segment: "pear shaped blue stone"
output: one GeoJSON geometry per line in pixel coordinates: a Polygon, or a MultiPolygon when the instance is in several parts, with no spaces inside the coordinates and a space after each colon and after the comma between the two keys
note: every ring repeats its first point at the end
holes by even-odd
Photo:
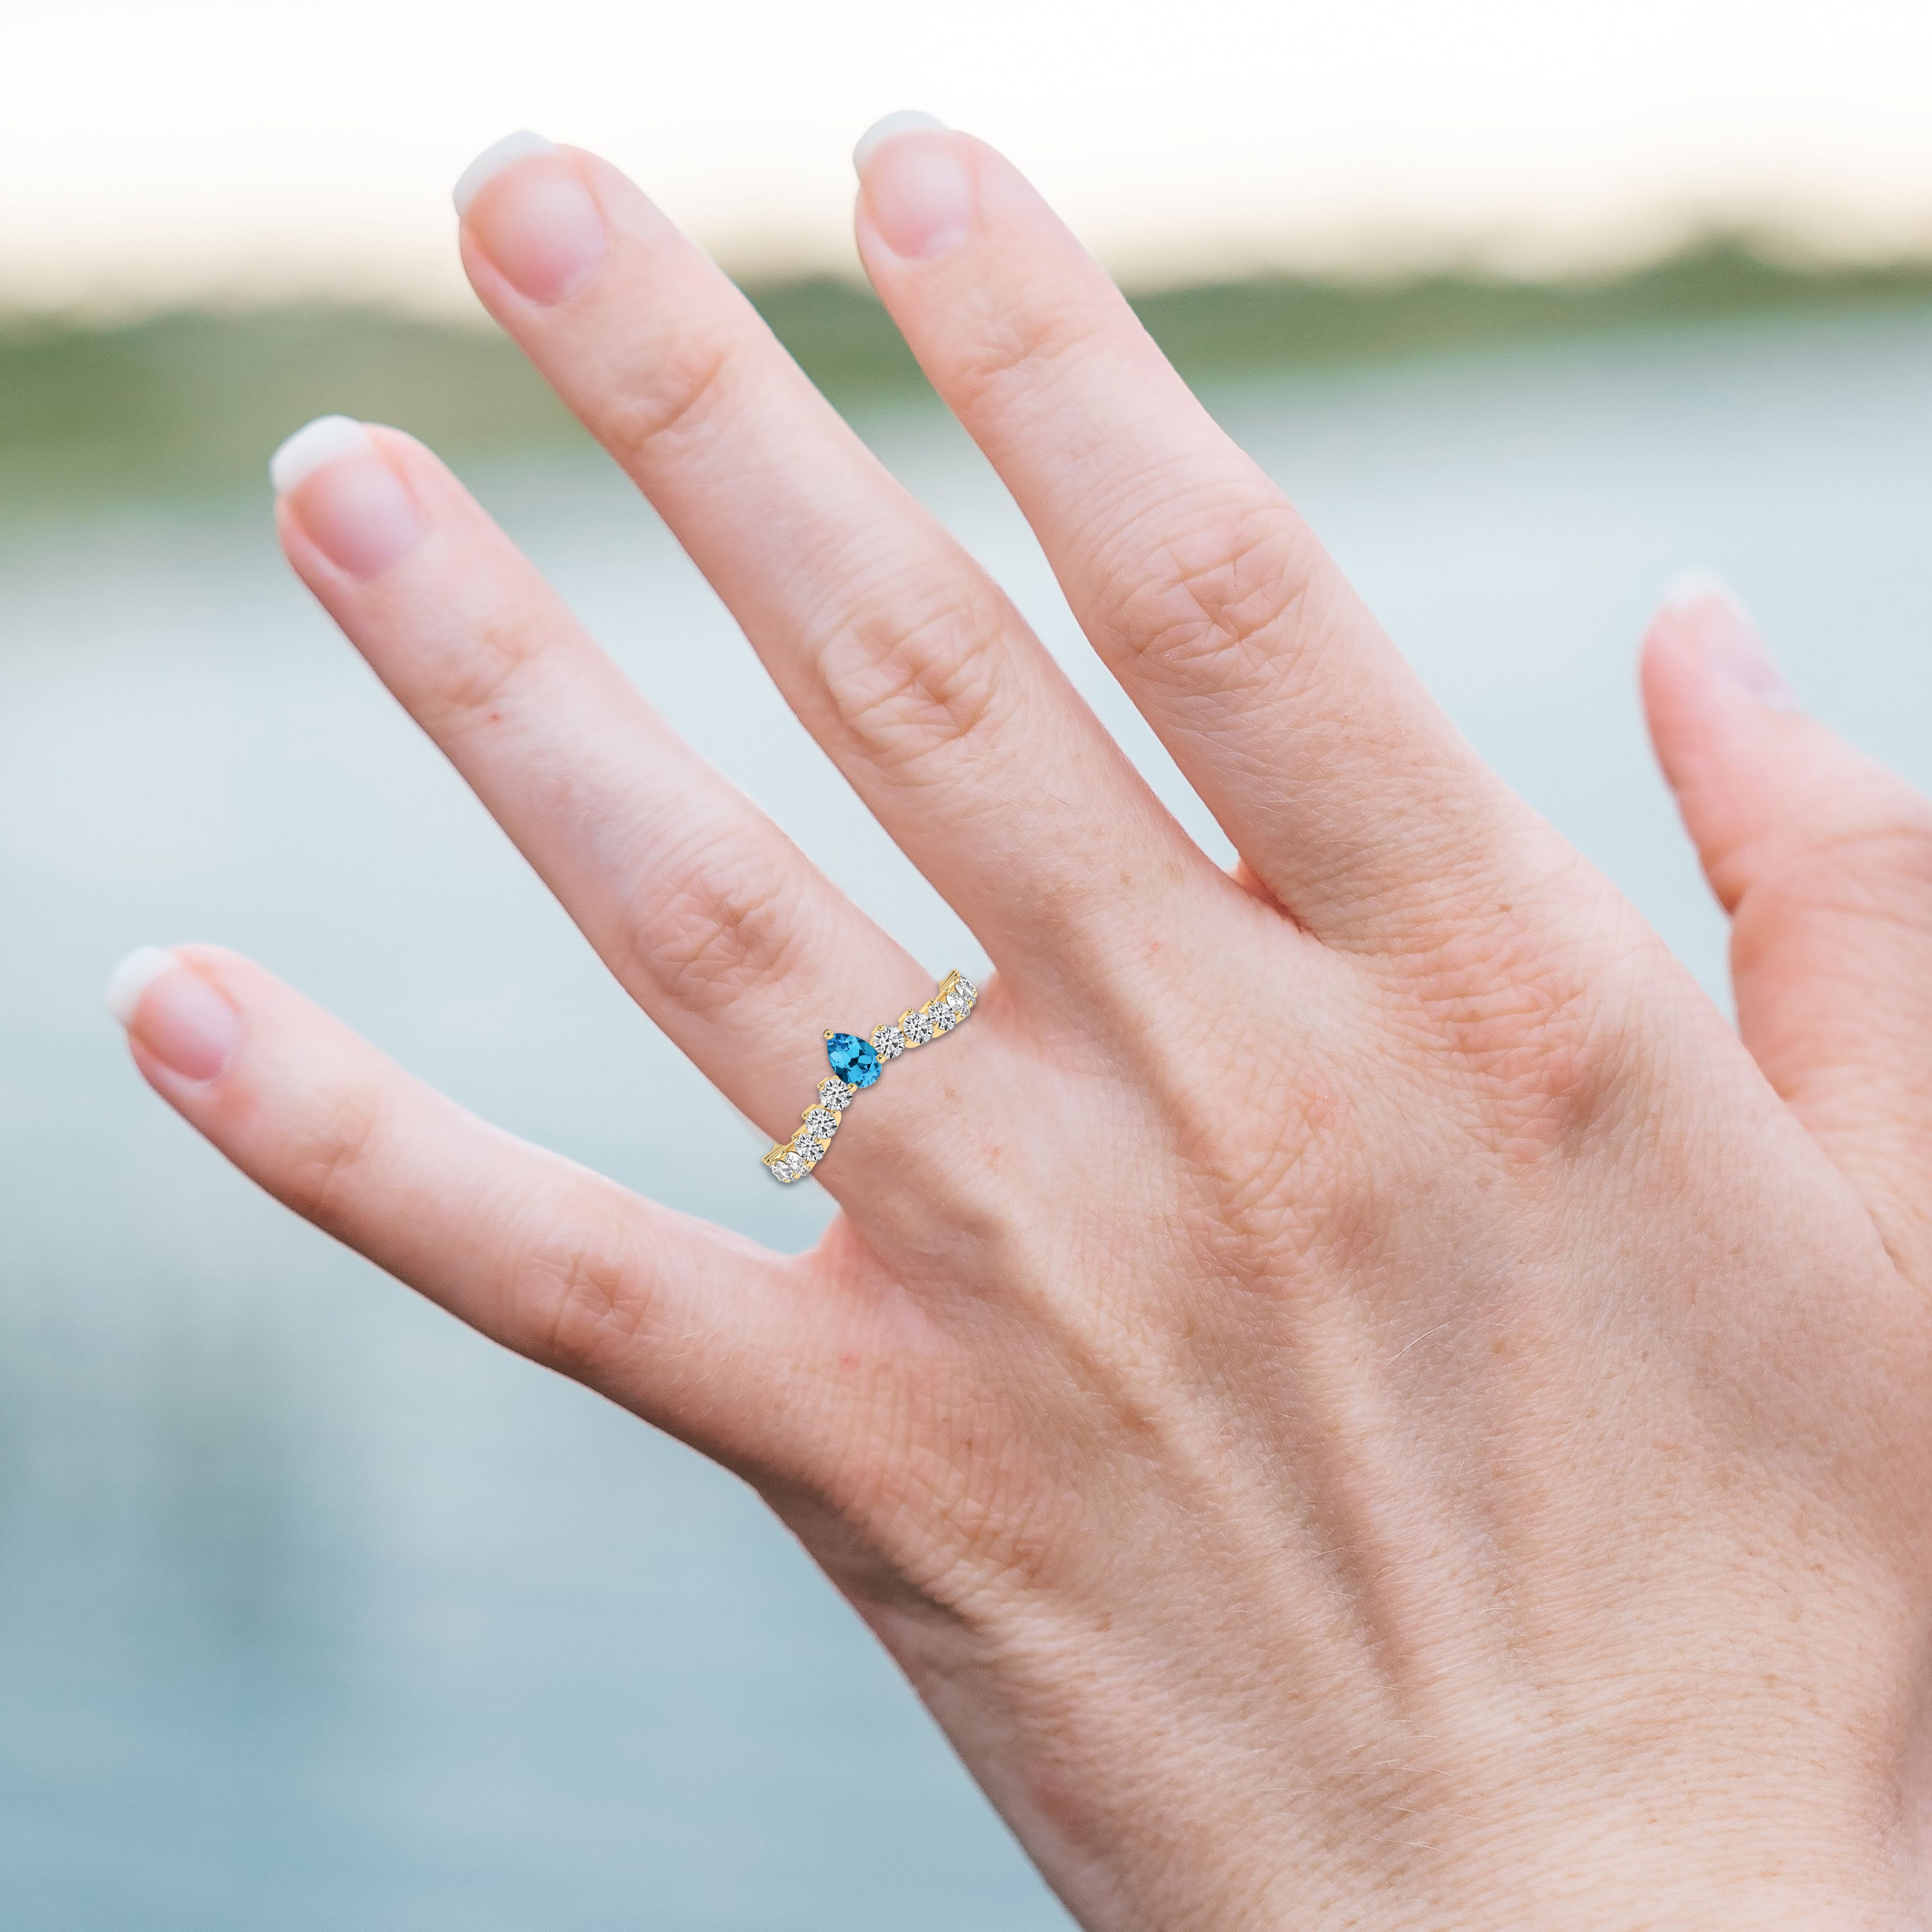
{"type": "Polygon", "coordinates": [[[878,1058],[869,1042],[848,1032],[832,1033],[827,1041],[827,1058],[833,1074],[856,1088],[868,1088],[878,1080],[880,1070],[878,1058]]]}

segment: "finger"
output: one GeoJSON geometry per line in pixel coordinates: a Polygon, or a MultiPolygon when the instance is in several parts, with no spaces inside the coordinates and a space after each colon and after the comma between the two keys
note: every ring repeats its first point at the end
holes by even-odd
{"type": "Polygon", "coordinates": [[[1178,865],[1213,870],[1160,806],[995,586],[892,479],[804,377],[742,296],[627,180],[586,154],[523,150],[464,189],[463,256],[479,296],[562,396],[640,484],[737,618],[789,701],[894,837],[1001,960],[1023,951],[1039,974],[1083,957],[1056,929],[1104,916],[1117,927],[1136,899],[1166,896],[1178,865]],[[1140,855],[1132,878],[1100,860],[1120,848],[1140,855]]]}
{"type": "Polygon", "coordinates": [[[1654,744],[1714,892],[1732,918],[1732,958],[1741,1035],[1769,1079],[1858,1188],[1894,1251],[1932,1255],[1932,1206],[1924,1173],[1932,1144],[1932,807],[1912,788],[1798,710],[1795,698],[1740,606],[1710,580],[1688,580],[1674,591],[1652,626],[1643,654],[1643,688],[1654,744]]]}
{"type": "Polygon", "coordinates": [[[109,1001],[128,1028],[134,1058],[152,1085],[240,1169],[296,1212],[494,1340],[588,1384],[740,1468],[794,1472],[809,1450],[795,1425],[848,1321],[809,1269],[632,1195],[609,1181],[488,1126],[393,1065],[346,1028],[250,962],[215,948],[196,946],[131,955],[110,982],[109,1001]]]}
{"type": "Polygon", "coordinates": [[[554,892],[631,994],[736,1104],[779,1141],[790,1137],[826,1072],[820,1037],[827,1024],[870,1028],[930,995],[931,981],[755,807],[679,739],[588,636],[559,598],[437,459],[401,434],[328,418],[291,440],[276,459],[279,526],[291,562],[390,688],[449,758],[554,892]]]}
{"type": "Polygon", "coordinates": [[[1446,721],[1279,489],[1222,432],[1166,362],[1112,284],[1010,164],[982,143],[933,126],[861,142],[857,236],[870,278],[940,394],[989,457],[1033,526],[1086,632],[1261,881],[1315,929],[1339,938],[1374,924],[1418,881],[1432,886],[1522,816],[1446,721]]]}

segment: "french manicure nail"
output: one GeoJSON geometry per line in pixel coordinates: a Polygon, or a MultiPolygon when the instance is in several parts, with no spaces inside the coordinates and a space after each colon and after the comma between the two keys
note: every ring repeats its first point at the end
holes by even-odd
{"type": "Polygon", "coordinates": [[[874,228],[889,248],[904,259],[930,260],[948,252],[963,241],[970,230],[976,206],[976,187],[964,145],[932,116],[912,110],[888,116],[862,136],[853,157],[861,179],[861,194],[874,228]]]}
{"type": "Polygon", "coordinates": [[[505,136],[484,148],[466,166],[452,188],[452,201],[459,218],[466,216],[478,193],[488,182],[516,162],[532,154],[555,155],[561,152],[556,143],[530,130],[518,130],[505,136]]]}
{"type": "Polygon", "coordinates": [[[1723,580],[1707,571],[1694,570],[1678,573],[1666,586],[1664,601],[1665,610],[1695,623],[1707,665],[1713,674],[1760,704],[1774,709],[1795,710],[1801,709],[1797,696],[1760,635],[1740,600],[1723,580]]]}
{"type": "Polygon", "coordinates": [[[362,579],[379,575],[413,547],[422,532],[422,519],[410,493],[380,454],[367,425],[345,416],[330,416],[317,418],[286,439],[271,458],[269,478],[278,495],[286,500],[310,539],[340,568],[362,579]]]}
{"type": "Polygon", "coordinates": [[[538,134],[520,130],[487,148],[463,172],[452,193],[458,213],[473,240],[506,280],[529,299],[548,307],[563,300],[585,281],[603,257],[608,238],[602,212],[561,148],[538,134]]]}
{"type": "Polygon", "coordinates": [[[886,140],[904,132],[946,132],[945,124],[937,117],[921,110],[908,110],[895,111],[879,119],[860,136],[853,151],[852,162],[855,172],[862,178],[870,158],[886,140]]]}
{"type": "Polygon", "coordinates": [[[170,950],[149,946],[140,947],[119,962],[110,977],[104,994],[110,1010],[136,1042],[164,1066],[184,1080],[205,1084],[226,1070],[240,1042],[241,1017],[212,986],[170,950]]]}

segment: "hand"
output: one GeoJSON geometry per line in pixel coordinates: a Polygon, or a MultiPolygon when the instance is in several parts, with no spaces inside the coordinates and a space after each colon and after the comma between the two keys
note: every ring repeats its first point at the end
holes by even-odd
{"type": "MultiPolygon", "coordinates": [[[[1714,885],[1732,914],[1742,1041],[1609,886],[1482,766],[1437,711],[1288,505],[1199,409],[1102,275],[1004,160],[964,135],[916,130],[877,143],[864,165],[857,224],[868,271],[935,385],[1015,493],[1088,632],[1242,855],[1231,878],[1181,834],[992,584],[843,427],[724,278],[608,165],[567,149],[500,153],[466,208],[464,256],[482,298],[655,503],[737,616],[795,710],[884,824],[981,937],[998,971],[962,1032],[896,1064],[852,1111],[818,1172],[842,1210],[814,1251],[787,1258],[672,1214],[479,1124],[245,961],[204,947],[149,957],[119,988],[141,1070],[226,1156],[299,1212],[490,1335],[595,1387],[749,1477],[886,1642],[1053,1884],[1090,1928],[1904,1926],[1920,1924],[1932,1579],[1932,814],[1794,709],[1742,615],[1717,592],[1690,592],[1659,618],[1645,662],[1654,734],[1714,885]]],[[[436,459],[403,434],[338,424],[292,452],[278,514],[293,566],[536,866],[635,999],[742,1109],[783,1139],[824,1073],[822,1029],[896,1016],[933,982],[662,724],[436,459]]]]}

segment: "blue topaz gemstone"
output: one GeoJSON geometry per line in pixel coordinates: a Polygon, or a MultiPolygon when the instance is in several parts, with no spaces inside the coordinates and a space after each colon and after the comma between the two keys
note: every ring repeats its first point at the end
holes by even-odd
{"type": "Polygon", "coordinates": [[[855,1088],[868,1088],[877,1082],[880,1072],[879,1058],[868,1042],[848,1032],[831,1033],[827,1040],[827,1058],[834,1075],[855,1088]]]}

